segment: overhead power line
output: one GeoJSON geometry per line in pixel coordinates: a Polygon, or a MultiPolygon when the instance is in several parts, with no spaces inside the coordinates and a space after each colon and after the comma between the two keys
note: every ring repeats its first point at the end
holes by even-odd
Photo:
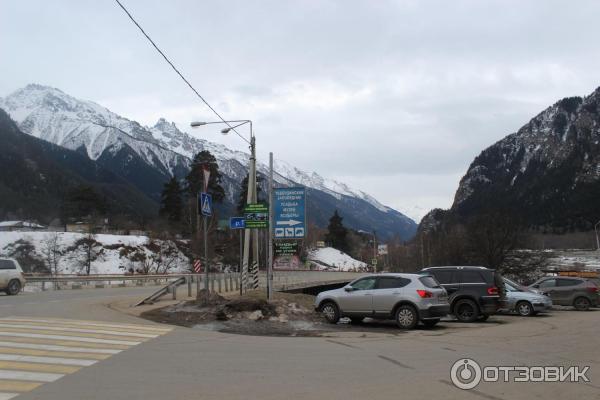
{"type": "Polygon", "coordinates": [[[152,39],[135,19],[132,15],[119,0],[115,0],[122,10],[126,13],[129,18],[139,29],[152,45],[170,66],[179,76],[196,95],[217,117],[239,136],[243,139],[246,140],[243,136],[224,119],[193,86],[169,59],[164,53],[156,44],[152,39]]]}

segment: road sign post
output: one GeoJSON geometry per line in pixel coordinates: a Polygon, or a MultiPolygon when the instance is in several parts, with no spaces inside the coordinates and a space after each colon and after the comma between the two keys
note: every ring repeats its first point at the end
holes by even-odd
{"type": "Polygon", "coordinates": [[[274,218],[273,227],[275,239],[303,239],[306,234],[306,218],[305,205],[306,192],[304,187],[294,187],[292,188],[278,188],[273,190],[273,204],[274,218]]]}
{"type": "Polygon", "coordinates": [[[244,217],[230,217],[230,229],[235,230],[239,230],[240,244],[240,254],[239,267],[238,269],[239,273],[240,285],[239,284],[240,295],[244,294],[243,293],[243,287],[242,289],[243,283],[242,276],[243,254],[243,231],[246,227],[244,217]]]}
{"type": "MultiPolygon", "coordinates": [[[[207,220],[212,214],[212,197],[207,193],[201,191],[199,199],[199,210],[203,217],[204,254],[205,258],[205,282],[204,287],[206,291],[206,299],[208,304],[209,296],[209,264],[208,251],[207,228],[207,220]]],[[[206,173],[206,171],[204,176],[206,183],[208,180],[206,173]]],[[[205,183],[205,189],[208,185],[205,183]]]]}

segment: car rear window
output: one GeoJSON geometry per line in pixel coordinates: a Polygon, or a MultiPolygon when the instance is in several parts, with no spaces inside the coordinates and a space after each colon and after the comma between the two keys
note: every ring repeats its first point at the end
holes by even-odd
{"type": "Polygon", "coordinates": [[[455,271],[451,270],[434,270],[430,271],[427,271],[427,273],[431,273],[436,279],[439,283],[443,284],[447,284],[456,283],[456,275],[455,271]]]}
{"type": "Polygon", "coordinates": [[[408,279],[400,277],[382,277],[378,279],[378,284],[377,288],[380,289],[400,288],[407,285],[411,282],[410,279],[408,279]]]}
{"type": "Polygon", "coordinates": [[[579,284],[583,282],[583,281],[576,280],[572,279],[557,279],[557,286],[563,287],[568,286],[574,286],[579,284]]]}
{"type": "Polygon", "coordinates": [[[420,282],[425,286],[431,288],[440,288],[440,286],[439,284],[434,277],[430,276],[423,276],[419,278],[420,282]]]}
{"type": "Polygon", "coordinates": [[[0,258],[0,270],[12,270],[16,269],[16,267],[15,263],[11,260],[1,260],[0,258]]]}
{"type": "Polygon", "coordinates": [[[482,275],[479,271],[471,270],[463,270],[462,272],[461,270],[462,278],[462,283],[486,283],[486,282],[482,275]]]}

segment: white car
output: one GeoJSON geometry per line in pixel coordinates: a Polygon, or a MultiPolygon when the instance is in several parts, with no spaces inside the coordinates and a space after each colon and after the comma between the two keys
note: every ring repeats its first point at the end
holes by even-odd
{"type": "Polygon", "coordinates": [[[25,284],[25,279],[21,268],[17,260],[10,258],[0,258],[0,291],[5,291],[9,295],[16,295],[21,291],[25,284]]]}

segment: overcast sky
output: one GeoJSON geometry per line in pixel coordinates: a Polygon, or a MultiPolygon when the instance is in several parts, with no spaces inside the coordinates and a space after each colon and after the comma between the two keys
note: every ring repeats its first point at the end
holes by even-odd
{"type": "MultiPolygon", "coordinates": [[[[228,119],[253,119],[260,158],[266,160],[269,151],[300,168],[348,183],[418,220],[429,208],[450,206],[461,176],[478,152],[525,124],[530,118],[562,97],[588,94],[600,85],[599,1],[376,1],[282,1],[172,1],[122,0],[124,4],[208,101],[228,119]]],[[[113,0],[75,1],[0,0],[0,97],[32,82],[53,86],[77,97],[93,100],[123,116],[151,126],[161,116],[185,128],[191,120],[216,119],[159,56],[113,0]]],[[[241,150],[245,146],[239,138],[222,136],[209,127],[188,132],[241,150]]]]}

